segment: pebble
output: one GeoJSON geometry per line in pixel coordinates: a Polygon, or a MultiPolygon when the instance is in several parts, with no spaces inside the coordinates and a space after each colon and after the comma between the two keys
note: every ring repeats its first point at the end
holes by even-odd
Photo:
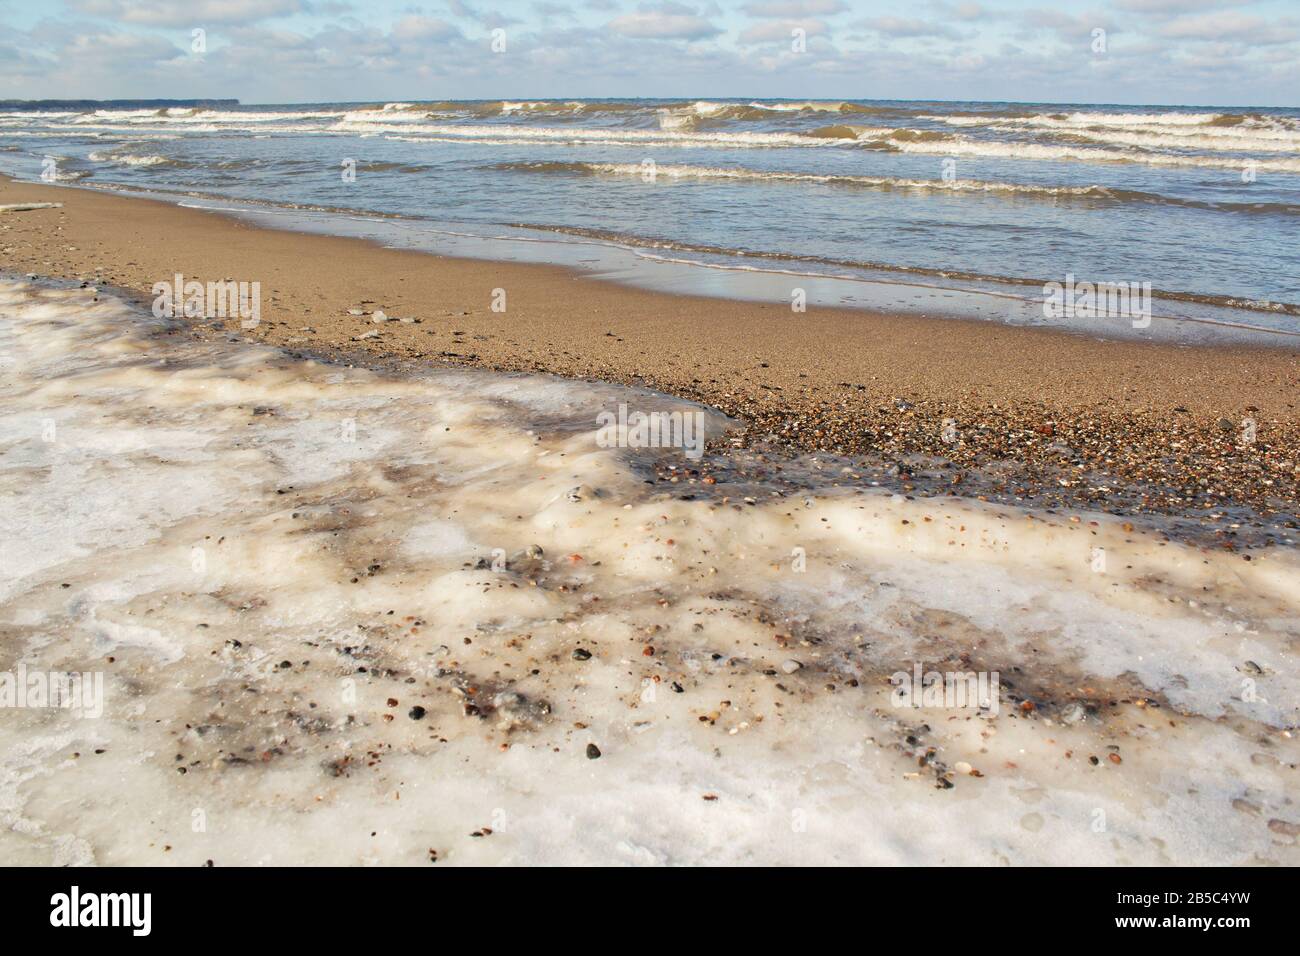
{"type": "Polygon", "coordinates": [[[1076,702],[1065,708],[1059,715],[1059,720],[1066,725],[1071,725],[1081,722],[1086,716],[1086,710],[1082,705],[1076,702]]]}
{"type": "Polygon", "coordinates": [[[586,745],[586,754],[587,758],[592,760],[600,758],[602,754],[599,748],[593,742],[586,745]]]}
{"type": "Polygon", "coordinates": [[[792,674],[801,669],[802,665],[799,661],[791,659],[781,663],[781,670],[786,674],[792,674]]]}

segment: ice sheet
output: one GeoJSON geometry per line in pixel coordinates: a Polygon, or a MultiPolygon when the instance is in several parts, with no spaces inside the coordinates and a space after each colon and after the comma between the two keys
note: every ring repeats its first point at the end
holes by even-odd
{"type": "Polygon", "coordinates": [[[1298,563],[1294,552],[1206,553],[1097,515],[1037,514],[954,499],[913,500],[872,490],[741,500],[692,480],[668,493],[645,482],[641,451],[599,447],[596,413],[617,408],[697,410],[644,392],[543,378],[444,370],[404,377],[292,358],[264,346],[171,332],[103,292],[0,283],[0,673],[104,673],[103,716],[36,706],[0,708],[0,859],[26,864],[579,863],[1296,863],[1298,563]],[[890,675],[922,669],[1000,675],[998,707],[898,706],[890,675]]]}

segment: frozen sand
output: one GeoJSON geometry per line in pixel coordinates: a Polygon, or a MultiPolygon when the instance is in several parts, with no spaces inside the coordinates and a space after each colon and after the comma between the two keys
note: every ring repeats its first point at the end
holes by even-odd
{"type": "Polygon", "coordinates": [[[269,347],[164,334],[111,296],[0,285],[0,546],[0,670],[104,671],[107,698],[98,720],[55,709],[0,709],[0,857],[11,863],[285,864],[448,863],[1296,863],[1296,671],[1300,570],[1294,551],[1207,554],[1094,516],[1036,515],[964,502],[848,492],[742,502],[668,497],[643,482],[635,453],[597,447],[594,417],[624,401],[644,411],[671,403],[616,387],[450,370],[402,378],[289,358],[269,347]],[[999,671],[1003,693],[997,713],[892,706],[889,676],[920,661],[929,669],[999,671]]]}

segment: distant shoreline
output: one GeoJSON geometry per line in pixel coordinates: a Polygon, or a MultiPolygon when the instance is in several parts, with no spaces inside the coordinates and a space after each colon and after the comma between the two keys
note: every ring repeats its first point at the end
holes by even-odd
{"type": "Polygon", "coordinates": [[[119,99],[105,100],[83,99],[57,99],[23,100],[0,100],[0,110],[13,110],[18,111],[52,109],[66,110],[111,108],[122,109],[184,108],[236,107],[241,105],[239,99],[119,99]]]}

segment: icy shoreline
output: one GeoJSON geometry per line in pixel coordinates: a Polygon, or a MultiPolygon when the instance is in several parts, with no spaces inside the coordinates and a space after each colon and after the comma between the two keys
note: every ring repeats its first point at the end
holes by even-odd
{"type": "Polygon", "coordinates": [[[1194,550],[1092,515],[1038,515],[965,501],[844,492],[755,501],[652,499],[626,451],[596,442],[596,414],[648,398],[621,388],[456,370],[405,377],[298,360],[269,347],[171,336],[104,293],[0,284],[0,536],[0,671],[104,672],[103,717],[41,707],[0,708],[0,856],[23,864],[570,863],[1297,863],[1295,792],[1300,560],[1279,548],[1252,560],[1194,550]],[[999,672],[1003,695],[996,716],[968,708],[895,706],[889,676],[918,664],[943,671],[999,672]]]}

